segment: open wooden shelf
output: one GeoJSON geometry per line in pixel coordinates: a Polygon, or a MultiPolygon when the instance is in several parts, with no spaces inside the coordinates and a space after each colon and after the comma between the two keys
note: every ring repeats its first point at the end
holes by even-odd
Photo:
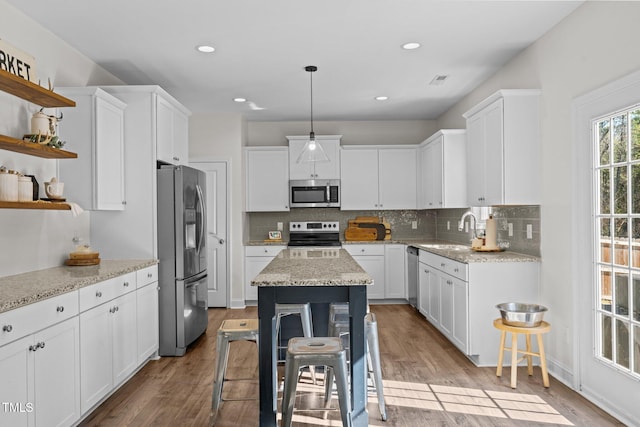
{"type": "Polygon", "coordinates": [[[14,75],[4,70],[0,69],[0,90],[14,95],[31,102],[40,106],[49,108],[54,107],[76,107],[76,102],[22,78],[14,75]]]}
{"type": "Polygon", "coordinates": [[[50,159],[65,159],[78,158],[76,153],[31,142],[10,137],[2,135],[0,135],[0,149],[3,149],[29,155],[50,159]]]}
{"type": "Polygon", "coordinates": [[[31,202],[12,202],[0,201],[0,208],[21,209],[29,209],[52,210],[72,210],[69,204],[62,202],[33,201],[31,202]]]}

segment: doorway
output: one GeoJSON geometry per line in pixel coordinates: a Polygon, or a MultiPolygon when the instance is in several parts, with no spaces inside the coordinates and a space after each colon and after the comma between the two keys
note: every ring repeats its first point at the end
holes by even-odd
{"type": "Polygon", "coordinates": [[[207,247],[208,285],[208,307],[229,307],[228,242],[228,190],[227,186],[228,180],[228,169],[226,161],[201,162],[190,162],[190,165],[206,173],[206,192],[205,196],[207,203],[207,247]]]}

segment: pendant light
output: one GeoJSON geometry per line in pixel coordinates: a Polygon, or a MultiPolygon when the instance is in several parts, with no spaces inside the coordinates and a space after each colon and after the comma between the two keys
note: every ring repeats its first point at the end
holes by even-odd
{"type": "Polygon", "coordinates": [[[316,140],[313,128],[313,80],[312,78],[313,72],[317,71],[317,66],[305,66],[305,71],[309,72],[310,76],[310,81],[311,107],[310,111],[311,119],[310,123],[311,127],[309,135],[309,141],[307,141],[301,153],[297,159],[297,163],[314,162],[328,162],[329,159],[322,147],[316,140]]]}

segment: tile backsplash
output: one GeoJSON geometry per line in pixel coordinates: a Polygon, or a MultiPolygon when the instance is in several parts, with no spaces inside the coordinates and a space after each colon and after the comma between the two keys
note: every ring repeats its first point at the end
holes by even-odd
{"type": "MultiPolygon", "coordinates": [[[[471,232],[458,231],[458,222],[467,209],[411,210],[376,211],[342,211],[337,208],[299,208],[286,212],[261,212],[247,213],[247,226],[248,234],[244,240],[259,241],[267,239],[269,231],[277,230],[277,222],[283,222],[283,240],[288,242],[289,234],[288,229],[290,221],[339,221],[342,239],[349,220],[359,216],[377,216],[390,223],[393,240],[437,239],[466,244],[470,244],[471,232]],[[412,228],[414,220],[417,228],[412,228]]],[[[540,206],[500,206],[489,209],[497,220],[498,230],[498,241],[510,245],[508,250],[529,255],[540,256],[540,206]],[[526,224],[532,224],[532,238],[528,239],[526,233],[526,224]],[[513,235],[508,235],[508,223],[512,223],[513,235]]],[[[484,229],[484,220],[478,219],[478,229],[484,229]]]]}

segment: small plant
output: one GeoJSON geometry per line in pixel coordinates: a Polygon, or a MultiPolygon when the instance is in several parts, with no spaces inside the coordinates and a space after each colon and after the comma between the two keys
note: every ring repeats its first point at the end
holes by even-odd
{"type": "Polygon", "coordinates": [[[62,148],[67,142],[62,140],[57,136],[52,136],[48,134],[44,135],[38,133],[29,137],[29,142],[37,143],[41,145],[45,145],[54,148],[62,148]]]}

